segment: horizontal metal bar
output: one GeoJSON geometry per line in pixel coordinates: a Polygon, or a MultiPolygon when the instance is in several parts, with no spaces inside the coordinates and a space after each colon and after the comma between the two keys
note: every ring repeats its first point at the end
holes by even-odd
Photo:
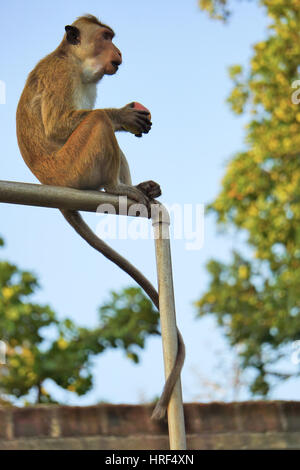
{"type": "MultiPolygon", "coordinates": [[[[4,181],[0,181],[0,202],[24,205],[63,209],[71,209],[81,211],[96,212],[99,205],[106,204],[110,204],[115,210],[116,214],[123,215],[127,215],[129,208],[137,202],[122,197],[122,201],[126,201],[120,211],[119,197],[101,191],[81,190],[63,187],[46,185],[4,181]]],[[[139,216],[146,217],[142,212],[139,216]]],[[[98,212],[105,212],[105,208],[98,212]]],[[[129,215],[135,215],[134,213],[129,215]]]]}

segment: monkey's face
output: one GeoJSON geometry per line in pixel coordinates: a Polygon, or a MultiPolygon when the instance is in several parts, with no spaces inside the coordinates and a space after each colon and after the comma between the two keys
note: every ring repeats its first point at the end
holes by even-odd
{"type": "Polygon", "coordinates": [[[114,45],[112,41],[114,34],[111,30],[104,27],[99,27],[95,35],[94,46],[94,59],[95,63],[102,66],[103,74],[110,75],[114,75],[117,71],[119,66],[122,62],[122,56],[120,50],[114,45]]]}
{"type": "Polygon", "coordinates": [[[94,25],[82,25],[79,29],[73,25],[71,26],[66,26],[67,40],[72,46],[72,53],[81,61],[84,81],[89,82],[97,82],[105,75],[112,75],[116,73],[120,64],[122,63],[122,58],[120,50],[112,43],[114,33],[109,27],[94,25]]]}

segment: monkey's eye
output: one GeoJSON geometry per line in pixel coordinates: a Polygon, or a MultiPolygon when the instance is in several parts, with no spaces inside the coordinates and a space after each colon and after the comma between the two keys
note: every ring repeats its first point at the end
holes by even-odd
{"type": "Polygon", "coordinates": [[[103,37],[105,40],[112,40],[112,34],[108,32],[104,32],[103,37]]]}

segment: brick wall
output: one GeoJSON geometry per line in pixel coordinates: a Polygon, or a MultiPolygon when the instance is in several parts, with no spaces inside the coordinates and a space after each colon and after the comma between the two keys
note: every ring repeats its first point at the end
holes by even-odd
{"type": "MultiPolygon", "coordinates": [[[[150,421],[152,406],[146,405],[119,405],[103,404],[98,406],[80,407],[56,406],[52,405],[19,408],[11,407],[0,407],[0,449],[113,449],[117,450],[130,449],[148,449],[155,450],[168,449],[167,424],[150,421]]],[[[184,404],[188,449],[300,449],[300,402],[274,402],[252,401],[254,402],[200,404],[196,403],[184,404]]]]}

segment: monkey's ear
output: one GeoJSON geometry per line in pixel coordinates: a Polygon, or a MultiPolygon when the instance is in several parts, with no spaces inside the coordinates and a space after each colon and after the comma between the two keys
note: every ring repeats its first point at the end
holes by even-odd
{"type": "Polygon", "coordinates": [[[80,32],[78,28],[74,26],[67,25],[66,27],[65,25],[66,37],[67,41],[71,44],[74,45],[78,45],[80,42],[80,32]]]}

